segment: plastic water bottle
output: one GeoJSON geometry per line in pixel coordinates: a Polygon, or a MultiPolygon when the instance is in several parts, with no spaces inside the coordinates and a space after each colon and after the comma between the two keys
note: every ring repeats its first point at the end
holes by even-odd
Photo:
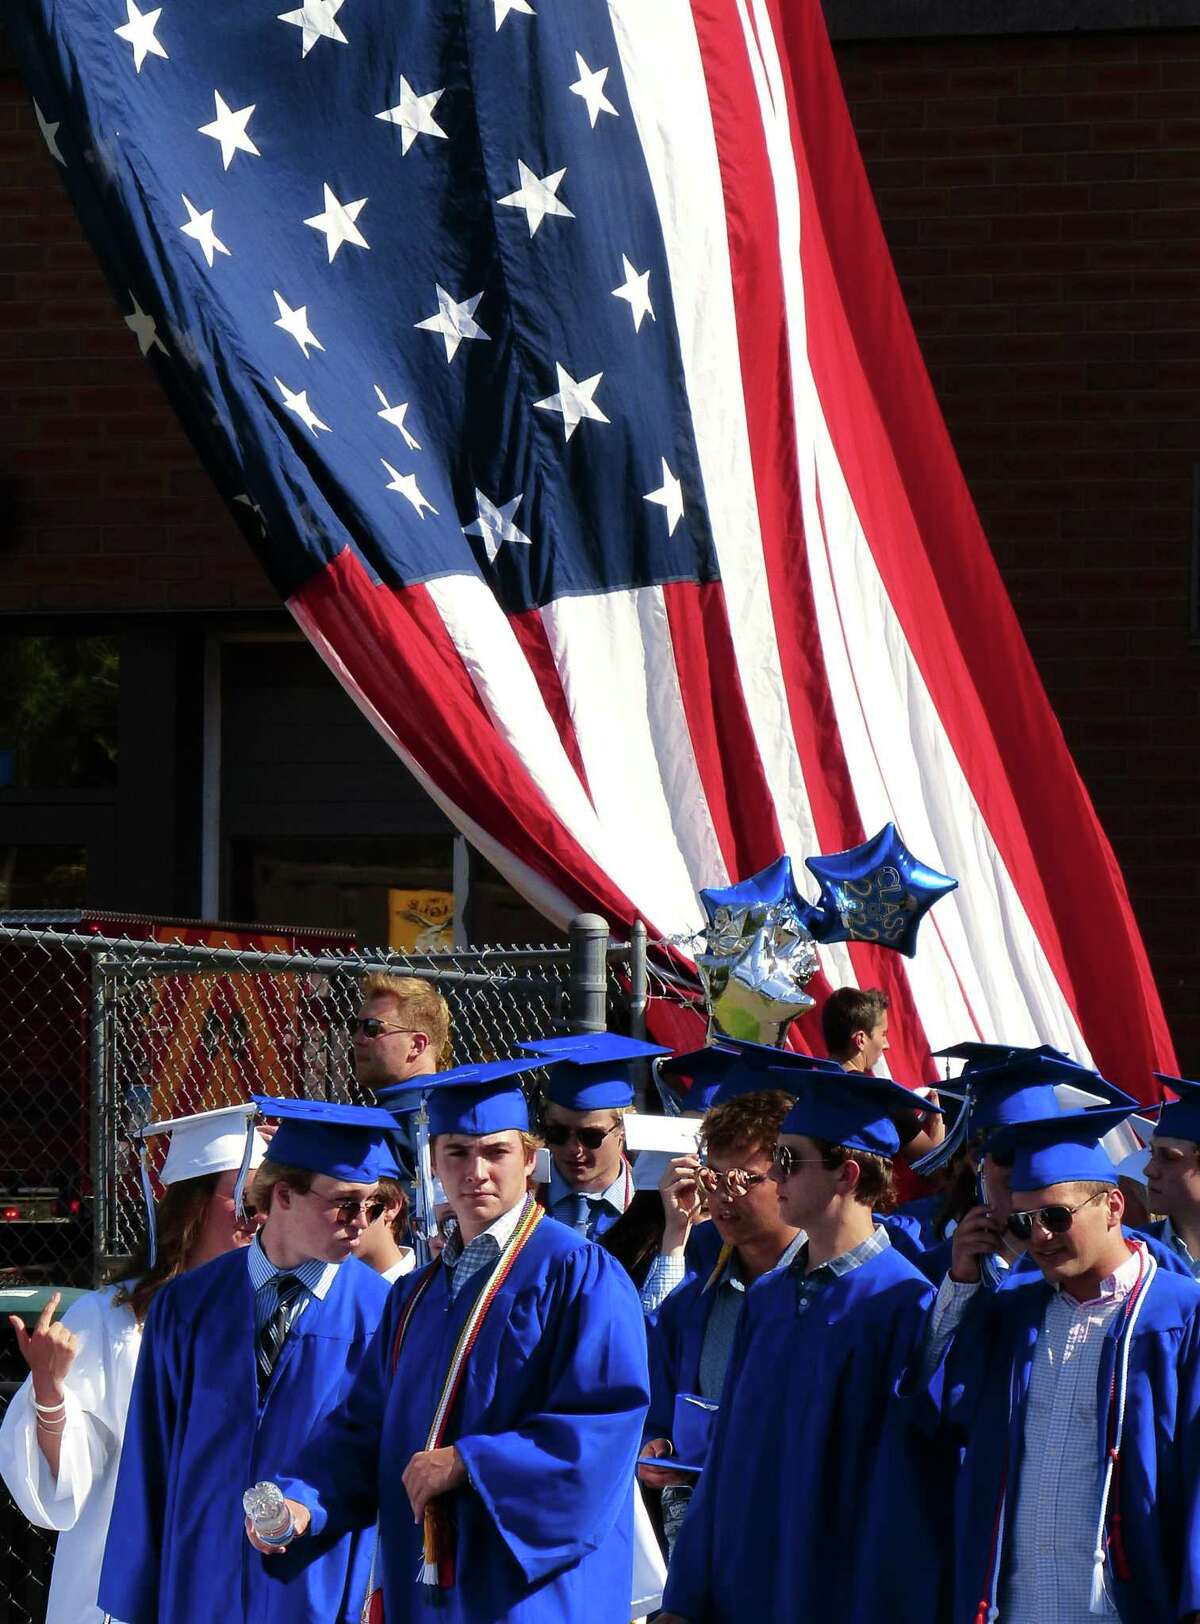
{"type": "Polygon", "coordinates": [[[278,1485],[269,1481],[263,1481],[246,1490],[243,1496],[244,1511],[252,1522],[255,1532],[264,1543],[277,1546],[287,1545],[294,1536],[295,1528],[292,1513],[278,1485]]]}

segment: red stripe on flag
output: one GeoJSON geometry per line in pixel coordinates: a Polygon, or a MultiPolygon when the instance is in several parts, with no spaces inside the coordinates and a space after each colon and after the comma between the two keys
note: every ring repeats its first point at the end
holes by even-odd
{"type": "Polygon", "coordinates": [[[456,807],[581,908],[595,908],[627,929],[637,915],[635,909],[556,817],[510,747],[494,727],[428,593],[421,586],[395,591],[372,583],[354,552],[347,549],[302,588],[294,600],[343,661],[350,684],[379,713],[405,750],[456,807]]]}
{"type": "Polygon", "coordinates": [[[1141,1096],[1149,1098],[1148,1072],[1175,1067],[1174,1052],[1153,979],[1116,861],[1070,757],[975,513],[917,346],[866,179],[820,9],[815,3],[789,6],[785,25],[778,0],[770,0],[792,81],[791,121],[802,189],[802,266],[808,306],[822,315],[809,329],[810,358],[830,433],[884,584],[944,727],[1045,953],[1100,1069],[1141,1096]]]}
{"type": "Polygon", "coordinates": [[[555,727],[563,747],[585,791],[591,799],[585,765],[572,721],[566,696],[541,615],[537,609],[509,614],[508,619],[537,684],[547,711],[555,727]]]}
{"type": "MultiPolygon", "coordinates": [[[[793,732],[822,851],[844,850],[866,839],[843,751],[823,657],[804,538],[787,327],[772,174],[759,119],[749,114],[759,103],[740,23],[726,0],[694,0],[693,13],[705,76],[722,178],[746,412],[766,567],[793,732]]],[[[856,944],[852,954],[861,985],[877,985],[887,993],[894,1017],[892,1050],[900,1077],[930,1079],[936,1074],[903,965],[894,953],[856,944]]],[[[806,1042],[814,1027],[811,1018],[803,1024],[806,1042]]]]}

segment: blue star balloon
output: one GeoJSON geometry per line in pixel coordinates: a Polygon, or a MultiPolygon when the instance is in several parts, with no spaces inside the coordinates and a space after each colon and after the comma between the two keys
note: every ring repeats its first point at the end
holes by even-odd
{"type": "Polygon", "coordinates": [[[760,1043],[781,1045],[792,1020],[815,1004],[803,989],[819,965],[810,927],[815,911],[797,892],[789,857],[784,856],[763,870],[732,886],[702,890],[699,895],[709,921],[704,933],[704,950],[696,955],[696,964],[704,984],[709,1015],[709,1041],[719,1034],[760,1043]]]}
{"type": "Polygon", "coordinates": [[[809,927],[818,942],[863,941],[894,949],[910,957],[915,953],[918,928],[922,917],[939,898],[957,888],[959,881],[923,865],[906,847],[891,822],[872,839],[845,852],[807,859],[805,864],[822,886],[819,902],[809,927]]]}

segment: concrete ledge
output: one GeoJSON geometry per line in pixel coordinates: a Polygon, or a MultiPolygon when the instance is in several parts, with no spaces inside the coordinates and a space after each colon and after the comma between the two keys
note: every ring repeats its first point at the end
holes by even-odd
{"type": "Polygon", "coordinates": [[[1147,31],[1159,29],[1200,28],[1200,0],[822,0],[831,37],[836,40],[1117,31],[1147,31]]]}

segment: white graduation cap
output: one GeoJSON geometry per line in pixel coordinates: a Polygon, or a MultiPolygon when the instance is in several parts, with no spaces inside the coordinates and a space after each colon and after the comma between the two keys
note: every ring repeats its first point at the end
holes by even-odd
{"type": "Polygon", "coordinates": [[[156,1262],[157,1246],[154,1201],[149,1172],[149,1139],[165,1134],[171,1136],[159,1179],[165,1186],[209,1174],[235,1171],[239,1174],[234,1198],[240,1215],[243,1211],[242,1203],[246,1176],[262,1162],[266,1149],[265,1139],[251,1128],[259,1110],[255,1104],[248,1103],[150,1124],[138,1129],[133,1135],[139,1158],[143,1193],[147,1210],[149,1266],[156,1262]]]}
{"type": "Polygon", "coordinates": [[[1141,1115],[1135,1115],[1121,1128],[1127,1130],[1127,1136],[1119,1145],[1109,1146],[1109,1135],[1102,1141],[1116,1165],[1119,1176],[1130,1180],[1145,1189],[1147,1185],[1146,1171],[1151,1155],[1149,1143],[1157,1126],[1153,1120],[1141,1115]],[[1114,1149],[1120,1153],[1114,1155],[1114,1149]]]}

